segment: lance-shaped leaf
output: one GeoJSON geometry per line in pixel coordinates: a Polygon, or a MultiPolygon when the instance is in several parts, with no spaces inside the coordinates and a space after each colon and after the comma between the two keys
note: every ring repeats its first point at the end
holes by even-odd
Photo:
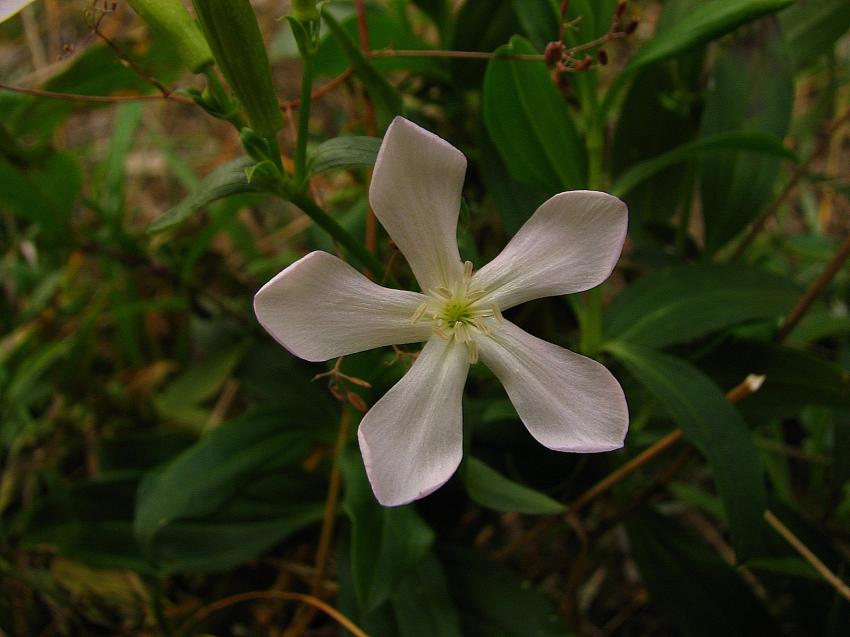
{"type": "Polygon", "coordinates": [[[327,140],[318,146],[310,159],[309,172],[310,176],[335,168],[345,168],[357,166],[370,166],[374,165],[381,142],[379,138],[364,136],[344,136],[327,140]]]}
{"type": "Polygon", "coordinates": [[[586,160],[583,145],[573,123],[571,114],[554,85],[544,63],[498,57],[498,55],[533,54],[538,53],[527,40],[515,35],[508,45],[498,48],[497,57],[489,61],[484,80],[483,105],[484,120],[489,134],[511,174],[517,179],[547,194],[580,188],[584,185],[586,160]]]}
{"type": "Polygon", "coordinates": [[[711,332],[744,322],[777,318],[783,315],[792,307],[799,295],[799,288],[786,279],[763,272],[733,265],[702,264],[676,267],[654,273],[634,283],[617,296],[609,307],[605,317],[605,333],[608,338],[654,348],[661,348],[701,337],[711,332]]]}
{"type": "Polygon", "coordinates": [[[667,410],[684,433],[708,458],[715,484],[723,503],[738,561],[743,562],[761,546],[763,525],[762,518],[766,500],[760,457],[744,420],[715,384],[700,371],[681,359],[634,345],[619,343],[608,346],[610,351],[618,357],[635,377],[650,391],[667,410]]]}
{"type": "Polygon", "coordinates": [[[202,180],[197,189],[172,208],[153,221],[148,228],[148,233],[157,233],[171,228],[185,221],[192,213],[205,205],[233,194],[244,193],[257,193],[264,192],[264,188],[256,182],[249,182],[245,172],[255,163],[253,159],[246,157],[242,157],[219,167],[202,180]]]}
{"type": "Polygon", "coordinates": [[[530,514],[555,514],[565,511],[565,506],[542,493],[508,478],[479,460],[469,457],[464,462],[461,473],[465,485],[471,499],[481,505],[498,511],[515,512],[530,514]]]}
{"type": "Polygon", "coordinates": [[[631,60],[626,70],[632,72],[644,66],[671,58],[704,44],[764,15],[775,12],[792,4],[794,0],[714,0],[701,3],[675,25],[650,40],[631,60]]]}

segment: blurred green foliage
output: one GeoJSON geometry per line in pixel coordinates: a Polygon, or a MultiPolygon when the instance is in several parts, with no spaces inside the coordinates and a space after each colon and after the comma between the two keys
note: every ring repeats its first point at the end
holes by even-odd
{"type": "MultiPolygon", "coordinates": [[[[777,331],[850,234],[847,105],[850,101],[850,8],[845,0],[633,0],[616,23],[617,1],[573,0],[563,20],[555,0],[387,0],[364,3],[336,0],[326,6],[312,65],[317,90],[305,124],[309,193],[276,188],[271,135],[281,124],[268,93],[246,110],[266,138],[232,129],[241,118],[215,69],[187,76],[174,43],[119,2],[114,12],[89,3],[42,2],[0,26],[1,82],[75,97],[0,90],[0,635],[349,635],[331,618],[267,596],[236,604],[240,593],[284,590],[321,596],[372,636],[772,635],[841,637],[850,625],[850,603],[762,519],[768,508],[840,578],[850,575],[850,269],[840,266],[786,340],[777,331]],[[537,335],[604,360],[623,384],[632,416],[623,451],[585,456],[551,453],[532,442],[494,377],[480,366],[472,367],[464,407],[465,462],[447,486],[416,504],[385,510],[373,498],[353,436],[362,410],[382,396],[408,368],[413,349],[364,352],[324,366],[299,361],[271,341],[255,321],[250,300],[260,284],[313,248],[359,257],[339,236],[366,237],[368,176],[385,124],[400,112],[460,147],[470,160],[458,237],[462,254],[479,264],[497,252],[545,198],[561,190],[589,188],[613,191],[630,205],[629,242],[615,274],[600,292],[543,300],[510,311],[510,318],[537,335]],[[576,508],[578,496],[680,427],[685,441],[576,508]],[[762,388],[733,406],[723,395],[751,374],[765,375],[762,388]],[[751,222],[772,208],[771,221],[738,253],[751,222]],[[544,63],[539,56],[561,35],[567,54],[544,63]],[[496,52],[487,59],[460,58],[440,51],[496,52]],[[431,56],[392,55],[413,48],[431,56]]],[[[250,51],[272,62],[223,72],[240,98],[251,101],[250,81],[276,90],[287,124],[280,136],[283,170],[292,173],[301,65],[295,40],[278,2],[256,2],[263,41],[250,36],[250,51]]],[[[410,272],[382,234],[375,255],[401,286],[412,284],[410,272]]]]}

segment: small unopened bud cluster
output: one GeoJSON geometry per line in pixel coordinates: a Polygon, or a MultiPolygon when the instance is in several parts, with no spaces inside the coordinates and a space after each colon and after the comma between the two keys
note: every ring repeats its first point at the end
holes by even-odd
{"type": "Polygon", "coordinates": [[[544,52],[544,58],[546,63],[553,71],[556,77],[568,72],[584,72],[600,66],[606,66],[609,60],[607,52],[603,49],[599,49],[595,58],[587,54],[580,56],[579,54],[590,49],[603,45],[612,40],[628,36],[634,32],[638,25],[637,20],[624,21],[624,14],[627,7],[627,0],[619,0],[613,13],[609,30],[605,35],[590,41],[568,49],[563,43],[565,28],[575,28],[582,16],[567,21],[568,1],[564,0],[561,5],[561,26],[559,40],[548,43],[544,52]]]}

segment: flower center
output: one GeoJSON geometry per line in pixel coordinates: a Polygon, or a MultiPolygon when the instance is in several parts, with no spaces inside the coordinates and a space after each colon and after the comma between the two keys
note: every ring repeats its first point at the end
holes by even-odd
{"type": "Polygon", "coordinates": [[[473,267],[471,262],[467,261],[464,265],[464,273],[462,279],[454,284],[451,288],[441,287],[426,291],[427,301],[421,304],[411,318],[411,322],[430,321],[435,334],[447,340],[454,340],[467,345],[471,363],[478,362],[478,352],[475,337],[481,334],[490,335],[488,324],[491,320],[503,321],[501,312],[495,304],[486,305],[479,302],[485,295],[485,290],[471,288],[471,282],[473,267]]]}

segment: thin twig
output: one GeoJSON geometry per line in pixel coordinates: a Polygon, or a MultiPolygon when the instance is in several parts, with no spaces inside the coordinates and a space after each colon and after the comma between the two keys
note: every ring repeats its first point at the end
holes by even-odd
{"type": "Polygon", "coordinates": [[[784,201],[790,196],[797,184],[808,171],[811,165],[829,146],[833,135],[846,121],[850,120],[850,107],[841,116],[834,120],[806,160],[795,169],[786,185],[780,193],[758,216],[752,224],[749,232],[746,236],[738,245],[730,257],[734,260],[739,258],[765,226],[768,220],[774,216],[784,201]]]}
{"type": "Polygon", "coordinates": [[[368,57],[431,58],[444,58],[490,60],[494,58],[521,61],[545,61],[545,56],[538,54],[507,54],[490,52],[472,51],[432,50],[428,49],[420,50],[381,49],[368,52],[368,57]]]}
{"type": "Polygon", "coordinates": [[[796,535],[769,510],[766,510],[763,515],[764,519],[808,562],[813,566],[824,579],[828,582],[846,599],[850,602],[850,588],[817,557],[796,535]]]}
{"type": "MultiPolygon", "coordinates": [[[[311,100],[316,99],[330,92],[342,84],[353,75],[353,67],[348,67],[345,71],[317,89],[314,89],[311,94],[311,100]]],[[[294,99],[280,102],[280,106],[282,110],[291,109],[297,109],[300,105],[300,97],[294,99]]]]}
{"type": "Polygon", "coordinates": [[[788,315],[780,329],[777,333],[775,339],[778,343],[784,341],[806,313],[814,302],[822,293],[850,255],[850,235],[848,235],[839,249],[834,255],[818,278],[811,285],[788,315]]]}
{"type": "MultiPolygon", "coordinates": [[[[622,480],[677,443],[682,439],[683,433],[681,429],[677,429],[668,434],[638,455],[607,476],[570,503],[569,510],[575,512],[583,508],[622,480]]],[[[733,404],[738,402],[758,390],[764,380],[763,376],[750,375],[734,388],[727,392],[726,397],[733,404]]]]}
{"type": "Polygon", "coordinates": [[[325,602],[312,595],[291,592],[270,590],[272,591],[254,591],[233,595],[219,600],[197,611],[190,620],[194,623],[201,621],[212,614],[237,603],[259,599],[275,599],[297,601],[307,604],[314,608],[322,611],[332,618],[340,625],[357,637],[369,637],[366,633],[340,612],[325,602]]]}
{"type": "Polygon", "coordinates": [[[40,97],[72,101],[80,101],[102,103],[110,103],[148,101],[160,101],[165,99],[186,104],[192,104],[193,102],[187,98],[171,93],[167,95],[161,94],[157,95],[137,96],[105,96],[64,93],[43,90],[39,89],[16,86],[0,82],[0,89],[8,90],[24,94],[40,97]]]}

